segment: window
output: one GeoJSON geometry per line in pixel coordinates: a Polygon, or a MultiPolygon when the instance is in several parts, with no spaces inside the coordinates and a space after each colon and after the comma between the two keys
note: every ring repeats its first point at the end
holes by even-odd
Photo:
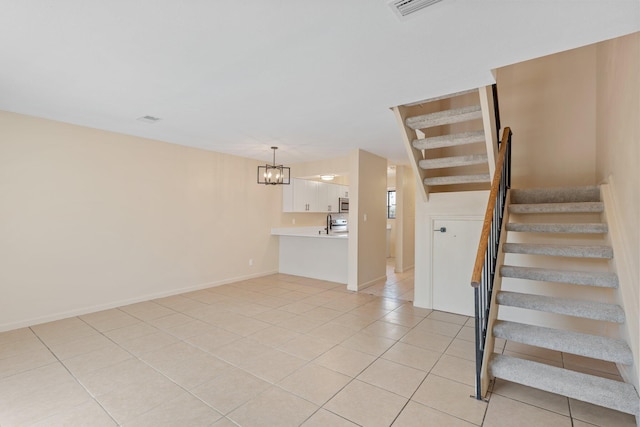
{"type": "Polygon", "coordinates": [[[394,190],[391,190],[387,191],[387,218],[390,219],[395,219],[396,217],[396,191],[394,190]]]}

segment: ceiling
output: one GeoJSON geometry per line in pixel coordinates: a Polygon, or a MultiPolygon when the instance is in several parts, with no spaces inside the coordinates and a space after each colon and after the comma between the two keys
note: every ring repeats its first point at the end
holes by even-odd
{"type": "Polygon", "coordinates": [[[262,160],[271,161],[270,145],[279,145],[277,162],[295,163],[347,155],[351,149],[361,148],[389,159],[392,163],[406,163],[405,150],[390,107],[493,83],[491,69],[627,34],[640,30],[640,2],[636,0],[537,0],[444,0],[400,21],[384,0],[280,0],[211,1],[203,0],[0,0],[0,109],[262,160]],[[147,115],[161,118],[153,125],[135,119],[147,115]]]}

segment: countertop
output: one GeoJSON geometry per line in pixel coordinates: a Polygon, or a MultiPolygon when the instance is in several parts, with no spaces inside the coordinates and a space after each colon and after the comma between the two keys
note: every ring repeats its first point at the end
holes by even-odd
{"type": "Polygon", "coordinates": [[[295,227],[273,228],[270,230],[272,235],[284,236],[303,237],[334,239],[348,239],[348,232],[340,232],[327,234],[324,227],[295,227]]]}

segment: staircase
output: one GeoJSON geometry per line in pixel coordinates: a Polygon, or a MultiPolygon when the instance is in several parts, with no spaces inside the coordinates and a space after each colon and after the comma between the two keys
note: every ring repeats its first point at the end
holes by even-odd
{"type": "Polygon", "coordinates": [[[510,189],[511,165],[510,156],[511,130],[505,127],[498,152],[498,135],[500,120],[495,85],[393,107],[414,173],[420,178],[423,201],[428,202],[430,193],[490,190],[484,225],[471,280],[474,289],[476,312],[476,399],[482,399],[488,391],[490,378],[499,378],[634,415],[640,424],[640,399],[633,385],[601,376],[595,371],[572,367],[564,361],[570,355],[593,359],[598,363],[638,366],[626,341],[616,338],[627,320],[623,308],[613,302],[617,295],[618,277],[609,269],[614,251],[607,244],[607,224],[602,221],[604,208],[598,187],[546,189],[510,189]],[[562,368],[541,360],[532,360],[494,352],[495,338],[563,353],[562,368]]]}
{"type": "Polygon", "coordinates": [[[477,89],[469,90],[393,108],[400,126],[413,169],[424,185],[422,189],[423,198],[427,201],[429,193],[481,190],[488,190],[494,171],[498,124],[496,124],[494,88],[490,86],[477,89]]]}
{"type": "MultiPolygon", "coordinates": [[[[607,224],[600,221],[603,208],[598,187],[580,187],[555,189],[511,190],[505,220],[506,238],[501,246],[504,263],[498,264],[500,278],[494,285],[495,306],[491,310],[487,332],[489,344],[496,338],[618,364],[630,365],[634,363],[632,351],[624,340],[609,337],[616,326],[625,323],[625,313],[619,305],[611,303],[618,282],[616,274],[610,271],[608,262],[614,255],[611,247],[606,244],[607,224]]],[[[630,414],[640,417],[640,400],[633,385],[606,378],[507,355],[489,353],[485,358],[489,376],[518,383],[630,414]]],[[[492,352],[489,345],[484,352],[492,352]]]]}

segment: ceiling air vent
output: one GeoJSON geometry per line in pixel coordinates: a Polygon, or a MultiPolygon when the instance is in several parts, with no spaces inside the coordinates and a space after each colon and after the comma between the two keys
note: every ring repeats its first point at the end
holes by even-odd
{"type": "Polygon", "coordinates": [[[393,0],[388,3],[389,5],[399,18],[404,18],[429,6],[430,6],[442,0],[393,0]]]}
{"type": "Polygon", "coordinates": [[[160,120],[160,118],[152,116],[147,115],[147,116],[140,117],[136,120],[143,122],[153,124],[160,120]]]}

